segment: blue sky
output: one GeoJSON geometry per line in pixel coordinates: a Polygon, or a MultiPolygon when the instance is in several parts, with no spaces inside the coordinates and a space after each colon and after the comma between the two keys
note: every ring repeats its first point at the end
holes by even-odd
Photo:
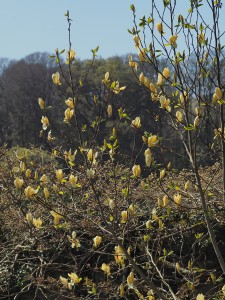
{"type": "Polygon", "coordinates": [[[106,58],[115,55],[121,55],[136,51],[133,45],[132,37],[126,30],[132,27],[132,13],[129,7],[133,3],[136,7],[141,18],[145,14],[149,14],[150,5],[149,0],[116,0],[112,1],[102,0],[20,0],[1,0],[0,21],[0,57],[7,57],[11,59],[20,59],[27,55],[37,51],[45,51],[53,53],[55,48],[63,49],[68,48],[67,27],[66,17],[63,15],[68,9],[73,20],[72,29],[72,39],[73,47],[80,59],[91,58],[91,49],[99,45],[99,56],[106,58]]]}
{"type": "MultiPolygon", "coordinates": [[[[140,19],[144,15],[149,16],[151,5],[151,0],[60,0],[1,0],[0,19],[0,57],[6,57],[12,59],[19,59],[37,51],[44,52],[54,53],[55,48],[64,49],[68,49],[68,35],[66,18],[63,14],[69,9],[71,18],[73,19],[71,36],[73,49],[76,51],[78,58],[82,59],[91,58],[92,54],[90,49],[94,49],[98,44],[100,46],[98,56],[105,58],[116,55],[124,55],[132,52],[136,52],[132,37],[126,29],[133,27],[130,5],[134,4],[137,11],[137,18],[140,19]]],[[[185,13],[189,5],[189,0],[177,0],[178,9],[176,13],[185,13]]],[[[157,0],[160,7],[163,0],[157,0]]]]}

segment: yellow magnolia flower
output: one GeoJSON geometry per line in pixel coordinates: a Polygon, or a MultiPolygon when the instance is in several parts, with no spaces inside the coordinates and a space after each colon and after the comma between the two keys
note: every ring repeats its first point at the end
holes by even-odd
{"type": "Polygon", "coordinates": [[[169,113],[171,111],[170,100],[171,99],[167,99],[165,96],[161,96],[160,99],[161,108],[166,109],[169,113]]]}
{"type": "Polygon", "coordinates": [[[87,172],[86,170],[87,177],[92,178],[93,178],[95,174],[95,170],[91,169],[87,169],[87,172]]]}
{"type": "Polygon", "coordinates": [[[225,285],[223,285],[222,290],[223,295],[225,295],[225,285]]]}
{"type": "Polygon", "coordinates": [[[127,283],[129,287],[130,288],[134,288],[134,273],[132,272],[131,271],[127,278],[127,283]]]}
{"type": "Polygon", "coordinates": [[[163,84],[163,77],[161,73],[160,74],[159,72],[158,77],[157,85],[160,86],[163,84]]]}
{"type": "Polygon", "coordinates": [[[158,141],[157,135],[153,135],[149,137],[148,138],[148,146],[149,148],[154,147],[158,144],[159,140],[158,141]]]}
{"type": "Polygon", "coordinates": [[[152,225],[151,220],[148,220],[145,225],[146,225],[147,230],[148,229],[152,228],[152,225]]]}
{"type": "Polygon", "coordinates": [[[133,175],[136,177],[140,177],[141,173],[141,169],[140,165],[134,165],[132,168],[133,175]]]}
{"type": "Polygon", "coordinates": [[[67,63],[69,63],[73,61],[75,57],[76,54],[74,50],[73,49],[69,49],[71,50],[67,51],[67,63]]]}
{"type": "Polygon", "coordinates": [[[43,99],[42,98],[38,98],[38,102],[39,106],[42,110],[45,108],[45,103],[43,99]]]}
{"type": "Polygon", "coordinates": [[[113,92],[116,94],[118,94],[122,91],[126,89],[126,86],[120,87],[119,85],[119,81],[117,81],[116,80],[115,85],[113,88],[113,92]]]}
{"type": "Polygon", "coordinates": [[[75,273],[68,273],[69,278],[70,277],[73,284],[78,284],[82,279],[83,278],[79,278],[79,276],[75,273]]]}
{"type": "Polygon", "coordinates": [[[74,102],[72,98],[68,98],[65,102],[65,103],[70,109],[74,109],[74,102]]]}
{"type": "Polygon", "coordinates": [[[144,152],[146,166],[150,167],[151,166],[152,158],[152,154],[149,148],[144,152]]]}
{"type": "Polygon", "coordinates": [[[126,223],[128,218],[128,211],[122,211],[121,214],[122,220],[121,218],[121,223],[126,223]]]}
{"type": "Polygon", "coordinates": [[[69,241],[71,242],[71,247],[73,248],[77,248],[81,247],[81,245],[79,239],[77,239],[77,235],[75,231],[72,232],[72,237],[68,236],[67,236],[69,241]]]}
{"type": "Polygon", "coordinates": [[[34,190],[32,187],[28,186],[29,187],[26,187],[24,191],[26,198],[30,198],[36,194],[37,194],[38,190],[34,190]]]}
{"type": "Polygon", "coordinates": [[[156,23],[156,28],[160,34],[164,34],[163,28],[163,24],[160,22],[161,23],[156,23]]]}
{"type": "Polygon", "coordinates": [[[32,223],[33,217],[32,219],[32,215],[29,211],[26,215],[26,219],[29,225],[33,224],[32,223]]]}
{"type": "Polygon", "coordinates": [[[177,43],[176,43],[178,36],[176,35],[171,35],[169,38],[169,43],[172,47],[176,48],[177,47],[177,43]]]}
{"type": "Polygon", "coordinates": [[[164,169],[160,171],[160,178],[161,180],[165,177],[166,171],[165,169],[164,169]]]}
{"type": "Polygon", "coordinates": [[[112,105],[108,105],[107,109],[108,117],[111,117],[112,115],[112,105]]]}
{"type": "Polygon", "coordinates": [[[110,199],[109,204],[110,209],[113,210],[115,207],[115,203],[113,199],[110,199]]]}
{"type": "Polygon", "coordinates": [[[164,68],[162,74],[167,80],[170,76],[170,70],[168,68],[164,68]]]}
{"type": "Polygon", "coordinates": [[[96,159],[98,155],[98,152],[94,152],[93,149],[89,149],[87,153],[87,158],[91,163],[95,164],[96,163],[96,159]]]}
{"type": "Polygon", "coordinates": [[[138,35],[134,35],[133,38],[134,42],[136,47],[139,47],[140,40],[138,35]]]}
{"type": "Polygon", "coordinates": [[[54,140],[55,139],[52,135],[51,129],[48,133],[47,140],[50,142],[54,140]]]}
{"type": "Polygon", "coordinates": [[[181,112],[179,111],[176,112],[176,117],[179,123],[180,122],[181,124],[183,117],[183,116],[181,112]]]}
{"type": "Polygon", "coordinates": [[[48,199],[50,195],[48,188],[45,187],[43,191],[44,193],[45,199],[48,199]]]}
{"type": "Polygon", "coordinates": [[[69,178],[69,182],[72,187],[75,188],[77,184],[78,178],[78,177],[71,174],[69,178]]]}
{"type": "Polygon", "coordinates": [[[23,179],[21,179],[17,177],[14,181],[14,184],[17,189],[20,189],[22,186],[24,182],[23,179]]]}
{"type": "Polygon", "coordinates": [[[173,200],[174,198],[174,203],[178,206],[182,205],[181,204],[182,196],[178,193],[174,195],[173,200]]]}
{"type": "Polygon", "coordinates": [[[104,263],[103,263],[101,267],[101,270],[104,271],[105,274],[109,275],[110,273],[110,266],[104,263]]]}
{"type": "Polygon", "coordinates": [[[29,169],[27,169],[25,173],[25,176],[28,178],[32,177],[31,176],[31,170],[29,169]]]}
{"type": "Polygon", "coordinates": [[[178,262],[175,264],[176,270],[179,274],[181,272],[181,268],[179,263],[178,262]]]}
{"type": "Polygon", "coordinates": [[[61,85],[60,76],[59,72],[54,73],[52,75],[52,79],[53,83],[57,85],[61,85]]]}
{"type": "Polygon", "coordinates": [[[95,236],[93,239],[93,244],[94,248],[100,247],[99,246],[102,242],[102,237],[100,236],[95,236]]]}
{"type": "Polygon", "coordinates": [[[61,284],[62,284],[64,288],[68,288],[68,279],[61,276],[60,276],[59,280],[61,284]]]}
{"type": "Polygon", "coordinates": [[[146,50],[145,49],[141,49],[138,53],[139,60],[142,62],[145,62],[147,59],[146,50]]]}
{"type": "Polygon", "coordinates": [[[133,121],[132,119],[131,126],[132,127],[138,129],[141,127],[141,121],[140,117],[136,117],[133,121]]]}
{"type": "Polygon", "coordinates": [[[66,150],[64,153],[65,159],[70,161],[73,162],[75,161],[76,153],[77,155],[77,151],[76,149],[72,155],[72,150],[71,149],[67,152],[66,150]]]}
{"type": "Polygon", "coordinates": [[[64,174],[62,170],[63,169],[60,169],[56,170],[55,174],[56,172],[56,177],[59,182],[61,183],[62,180],[64,176],[64,174]]]}
{"type": "Polygon", "coordinates": [[[121,247],[118,245],[119,246],[115,246],[115,259],[116,263],[121,265],[122,267],[124,264],[124,262],[125,256],[121,247]]]}
{"type": "Polygon", "coordinates": [[[194,120],[194,126],[195,128],[199,126],[200,118],[198,115],[194,120]]]}
{"type": "Polygon", "coordinates": [[[41,228],[43,221],[39,218],[35,219],[37,218],[33,218],[33,224],[36,228],[40,229],[38,228],[41,228]]]}
{"type": "Polygon", "coordinates": [[[132,57],[133,56],[129,55],[129,66],[137,71],[138,67],[138,63],[133,61],[132,57]]]}
{"type": "Polygon", "coordinates": [[[41,183],[44,184],[48,183],[48,176],[47,178],[46,174],[43,174],[40,179],[41,183]]]}
{"type": "Polygon", "coordinates": [[[201,293],[202,294],[198,294],[196,298],[196,300],[204,300],[205,298],[203,294],[201,293]]]}
{"type": "Polygon", "coordinates": [[[143,85],[144,83],[144,81],[145,77],[143,73],[142,72],[139,76],[139,80],[143,85]]]}
{"type": "Polygon", "coordinates": [[[219,101],[220,100],[221,100],[223,96],[223,94],[222,90],[218,87],[215,88],[215,93],[219,101]]]}
{"type": "Polygon", "coordinates": [[[69,123],[70,122],[72,117],[73,117],[74,113],[74,110],[69,108],[67,108],[64,113],[64,117],[65,115],[64,120],[65,123],[69,123]]]}
{"type": "Polygon", "coordinates": [[[119,293],[120,297],[124,297],[125,293],[124,285],[122,284],[120,284],[119,289],[119,293]]]}
{"type": "Polygon", "coordinates": [[[155,85],[152,83],[150,83],[150,87],[149,85],[151,92],[156,94],[157,93],[157,89],[155,85]]]}
{"type": "Polygon", "coordinates": [[[184,188],[186,192],[190,187],[190,181],[188,180],[185,184],[184,188]]]}
{"type": "Polygon", "coordinates": [[[169,203],[169,199],[167,195],[164,195],[163,200],[163,206],[166,207],[169,203]]]}
{"type": "Polygon", "coordinates": [[[42,116],[42,117],[41,121],[43,130],[46,130],[49,126],[50,122],[49,124],[49,120],[46,116],[42,116]]]}

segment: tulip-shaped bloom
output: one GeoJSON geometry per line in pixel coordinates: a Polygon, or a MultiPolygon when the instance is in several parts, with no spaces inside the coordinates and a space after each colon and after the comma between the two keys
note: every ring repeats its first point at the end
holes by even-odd
{"type": "Polygon", "coordinates": [[[53,83],[57,85],[61,85],[60,76],[59,72],[54,73],[52,75],[52,79],[53,83]]]}
{"type": "Polygon", "coordinates": [[[48,176],[47,178],[46,174],[43,174],[40,179],[41,183],[44,184],[48,183],[48,176]]]}
{"type": "Polygon", "coordinates": [[[148,148],[144,153],[146,166],[150,167],[151,166],[152,158],[152,154],[150,149],[148,148]]]}
{"type": "Polygon", "coordinates": [[[175,194],[173,198],[174,198],[174,203],[178,206],[182,205],[181,204],[182,196],[178,193],[179,194],[175,194]]]}
{"type": "Polygon", "coordinates": [[[78,177],[71,174],[69,178],[69,182],[72,187],[75,188],[77,184],[78,178],[78,177]]]}
{"type": "Polygon", "coordinates": [[[102,242],[102,237],[100,236],[95,236],[93,239],[93,244],[94,248],[100,247],[99,246],[102,242]]]}
{"type": "Polygon", "coordinates": [[[104,263],[103,263],[101,267],[101,270],[107,275],[111,274],[110,273],[110,266],[104,263]]]}
{"type": "Polygon", "coordinates": [[[218,87],[216,87],[215,91],[216,97],[217,95],[218,100],[221,100],[223,96],[222,90],[218,87]]]}
{"type": "Polygon", "coordinates": [[[142,72],[139,76],[139,80],[143,85],[144,83],[145,77],[143,73],[142,72]]]}
{"type": "Polygon", "coordinates": [[[148,146],[149,148],[154,147],[158,144],[159,140],[158,141],[157,135],[153,135],[149,137],[148,138],[148,146]]]}
{"type": "Polygon", "coordinates": [[[133,121],[132,119],[131,126],[132,127],[138,129],[141,127],[141,121],[140,117],[136,117],[133,121]]]}
{"type": "Polygon", "coordinates": [[[223,295],[225,295],[225,285],[223,285],[222,290],[223,295]]]}
{"type": "Polygon", "coordinates": [[[198,115],[194,120],[194,126],[195,128],[199,126],[200,118],[198,115]]]}
{"type": "Polygon", "coordinates": [[[184,188],[186,192],[190,187],[190,181],[188,180],[185,184],[184,188]]]}
{"type": "Polygon", "coordinates": [[[113,199],[110,199],[109,204],[110,209],[113,210],[115,207],[115,203],[113,199]]]}
{"type": "Polygon", "coordinates": [[[183,116],[181,112],[179,111],[177,111],[176,114],[177,121],[181,123],[183,118],[183,116]]]}
{"type": "Polygon", "coordinates": [[[157,85],[160,86],[163,84],[163,77],[161,73],[159,73],[158,76],[157,85]]]}
{"type": "Polygon", "coordinates": [[[43,99],[42,98],[38,98],[38,102],[39,106],[42,110],[45,108],[45,103],[43,99]]]}
{"type": "Polygon", "coordinates": [[[146,225],[146,229],[148,229],[152,228],[152,225],[151,220],[148,220],[145,225],[146,225]]]}
{"type": "Polygon", "coordinates": [[[151,92],[156,94],[157,93],[157,89],[155,85],[152,83],[151,82],[149,87],[151,91],[151,92]]]}
{"type": "Polygon", "coordinates": [[[141,49],[138,53],[139,60],[142,62],[145,62],[147,58],[145,49],[141,49]]]}
{"type": "Polygon", "coordinates": [[[163,28],[163,24],[160,22],[161,23],[156,23],[156,27],[157,31],[161,34],[164,34],[163,28]]]}
{"type": "Polygon", "coordinates": [[[89,149],[87,153],[87,159],[93,164],[97,163],[96,162],[96,159],[98,155],[98,152],[94,152],[93,149],[89,149]]]}
{"type": "Polygon", "coordinates": [[[93,178],[95,174],[95,170],[91,169],[87,169],[87,172],[86,170],[87,177],[92,178],[93,178]]]}
{"type": "Polygon", "coordinates": [[[202,293],[197,295],[196,300],[205,300],[205,298],[203,294],[202,293]]]}
{"type": "Polygon", "coordinates": [[[118,245],[119,246],[115,246],[115,259],[116,263],[122,265],[120,266],[124,266],[124,262],[125,256],[121,247],[118,245]]]}
{"type": "Polygon", "coordinates": [[[112,115],[112,105],[109,104],[107,108],[108,117],[111,117],[112,115]]]}
{"type": "Polygon", "coordinates": [[[42,116],[42,117],[41,121],[43,130],[46,130],[49,126],[49,120],[46,116],[42,116]]]}
{"type": "Polygon", "coordinates": [[[32,225],[33,217],[32,219],[32,215],[29,211],[26,215],[26,219],[29,225],[32,225]]]}
{"type": "Polygon", "coordinates": [[[17,177],[14,181],[14,184],[17,189],[20,189],[22,186],[24,182],[23,179],[21,179],[17,177]]]}
{"type": "Polygon", "coordinates": [[[24,191],[26,198],[30,198],[36,194],[37,194],[38,190],[34,190],[32,187],[28,186],[29,187],[26,187],[24,191]]]}
{"type": "Polygon", "coordinates": [[[56,170],[55,174],[56,172],[56,177],[59,182],[61,183],[61,182],[63,178],[64,174],[62,170],[63,169],[60,169],[56,170]]]}
{"type": "Polygon", "coordinates": [[[127,278],[127,283],[129,287],[130,288],[134,288],[134,273],[132,272],[131,271],[127,278]]]}
{"type": "Polygon", "coordinates": [[[140,177],[141,173],[141,169],[140,165],[134,165],[132,168],[133,175],[136,177],[140,177]]]}
{"type": "Polygon", "coordinates": [[[73,49],[69,49],[71,50],[67,51],[67,61],[66,62],[67,64],[71,62],[75,59],[76,54],[74,50],[73,49]]]}
{"type": "Polygon", "coordinates": [[[162,74],[167,80],[170,76],[170,70],[168,68],[164,68],[162,74]]]}
{"type": "Polygon", "coordinates": [[[170,100],[171,99],[167,99],[165,96],[161,96],[160,99],[161,108],[162,108],[168,111],[169,112],[171,111],[170,100]]]}
{"type": "Polygon", "coordinates": [[[177,43],[176,43],[178,36],[176,35],[171,35],[169,38],[169,43],[172,47],[176,48],[177,47],[177,43]]]}
{"type": "Polygon", "coordinates": [[[64,122],[66,123],[70,123],[72,117],[74,113],[74,110],[69,108],[67,108],[64,113],[65,118],[64,116],[64,122]]]}
{"type": "Polygon", "coordinates": [[[128,218],[128,211],[122,211],[121,214],[122,219],[121,217],[121,223],[126,223],[128,218]]]}
{"type": "Polygon", "coordinates": [[[69,278],[70,277],[73,284],[79,284],[79,283],[82,279],[83,278],[79,278],[79,276],[75,273],[68,273],[69,278]]]}
{"type": "Polygon", "coordinates": [[[163,206],[166,207],[169,203],[169,199],[167,195],[164,195],[163,200],[163,206]]]}
{"type": "Polygon", "coordinates": [[[65,101],[65,103],[70,109],[74,109],[74,102],[72,98],[71,97],[69,98],[65,101]]]}
{"type": "Polygon", "coordinates": [[[36,228],[40,229],[38,228],[41,228],[43,221],[39,218],[35,219],[37,218],[33,218],[33,224],[36,228]]]}
{"type": "Polygon", "coordinates": [[[43,191],[44,193],[45,199],[48,199],[50,195],[48,188],[45,187],[43,191]]]}
{"type": "Polygon", "coordinates": [[[166,171],[165,169],[164,169],[160,171],[160,178],[161,180],[165,177],[166,171]]]}
{"type": "Polygon", "coordinates": [[[63,286],[63,288],[68,288],[68,279],[61,276],[60,276],[59,280],[60,282],[63,286]]]}
{"type": "Polygon", "coordinates": [[[134,42],[136,47],[139,47],[139,44],[140,40],[138,35],[134,35],[133,38],[134,42]]]}

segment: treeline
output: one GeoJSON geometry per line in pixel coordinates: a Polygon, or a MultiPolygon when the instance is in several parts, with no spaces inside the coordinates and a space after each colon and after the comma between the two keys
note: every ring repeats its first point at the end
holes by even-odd
{"type": "MultiPolygon", "coordinates": [[[[0,145],[6,144],[10,147],[18,145],[22,147],[27,147],[31,145],[48,147],[47,140],[40,135],[42,112],[38,104],[38,98],[43,98],[48,106],[48,113],[54,125],[52,128],[52,134],[58,136],[63,136],[68,135],[72,142],[71,145],[76,145],[76,135],[70,136],[68,124],[65,124],[63,129],[58,130],[64,117],[64,112],[66,108],[65,100],[72,95],[66,86],[62,84],[59,91],[52,81],[52,74],[58,70],[54,60],[50,58],[48,53],[34,53],[18,61],[10,61],[6,59],[0,59],[0,116],[0,145]]],[[[122,109],[131,120],[139,115],[144,125],[143,130],[153,134],[157,133],[162,137],[167,140],[168,148],[172,146],[173,151],[168,153],[166,148],[159,154],[162,162],[165,155],[170,156],[171,160],[178,168],[187,166],[185,161],[182,156],[183,150],[181,145],[177,143],[177,136],[174,132],[172,127],[164,126],[165,121],[168,122],[158,104],[150,100],[151,95],[147,89],[146,90],[139,84],[138,77],[141,72],[152,77],[156,72],[147,68],[144,63],[135,75],[129,66],[127,56],[104,59],[96,59],[93,65],[91,60],[80,61],[76,60],[72,67],[72,72],[75,85],[79,86],[84,75],[87,74],[77,97],[77,103],[83,128],[93,128],[96,121],[94,118],[95,113],[93,109],[101,110],[101,97],[104,92],[101,82],[106,72],[110,72],[110,78],[120,81],[121,86],[127,86],[123,93],[113,99],[113,112],[112,119],[107,119],[107,113],[105,111],[106,119],[102,126],[101,134],[99,134],[97,142],[101,145],[103,141],[101,138],[104,134],[111,126],[113,117],[118,115],[118,109],[122,109]],[[92,106],[94,100],[96,105],[92,106]]],[[[118,134],[119,146],[123,148],[123,154],[126,149],[129,153],[133,137],[132,128],[118,124],[121,127],[118,134]]],[[[205,117],[205,125],[202,131],[201,139],[204,144],[209,143],[214,132],[210,132],[207,121],[207,114],[205,117]]],[[[211,101],[213,91],[211,87],[213,83],[209,81],[207,90],[201,91],[202,97],[206,98],[206,103],[211,101]]],[[[208,158],[207,153],[202,153],[202,162],[207,163],[208,158]]],[[[190,66],[189,76],[191,82],[191,74],[196,69],[194,64],[190,66]]],[[[167,62],[161,59],[162,68],[165,67],[167,62]]],[[[67,65],[63,62],[61,67],[66,69],[67,65]]],[[[141,141],[139,139],[140,147],[137,151],[141,150],[141,141]]],[[[157,82],[157,77],[153,79],[157,82]]]]}

